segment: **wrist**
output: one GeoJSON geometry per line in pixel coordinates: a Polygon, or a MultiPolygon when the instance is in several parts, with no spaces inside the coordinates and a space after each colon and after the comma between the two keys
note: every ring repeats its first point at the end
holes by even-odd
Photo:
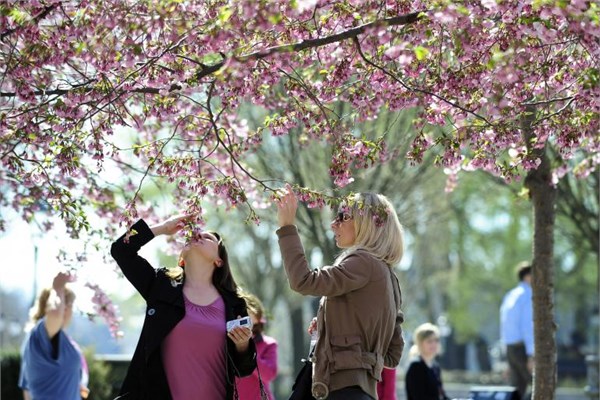
{"type": "Polygon", "coordinates": [[[237,352],[240,353],[245,353],[249,348],[249,341],[242,343],[237,343],[235,344],[237,352]]]}
{"type": "Polygon", "coordinates": [[[54,282],[52,286],[52,288],[56,293],[56,294],[60,296],[64,294],[65,286],[66,286],[66,282],[54,282]]]}
{"type": "Polygon", "coordinates": [[[151,226],[150,229],[154,235],[154,236],[158,236],[164,234],[164,225],[162,224],[151,226]]]}

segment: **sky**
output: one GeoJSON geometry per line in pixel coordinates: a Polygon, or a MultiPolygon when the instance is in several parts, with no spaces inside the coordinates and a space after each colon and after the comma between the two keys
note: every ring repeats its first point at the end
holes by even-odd
{"type": "MultiPolygon", "coordinates": [[[[0,234],[0,253],[2,257],[0,264],[0,286],[3,290],[10,291],[19,290],[30,303],[34,297],[34,290],[38,292],[44,287],[51,286],[53,277],[60,271],[66,269],[57,258],[58,252],[62,248],[69,252],[81,250],[82,240],[70,239],[65,233],[62,223],[58,222],[52,231],[43,233],[33,224],[29,224],[23,220],[12,210],[2,209],[7,221],[6,230],[0,234]],[[35,250],[37,246],[37,269],[36,264],[35,250]]],[[[92,291],[84,287],[85,282],[97,283],[113,298],[126,298],[136,292],[126,279],[120,278],[116,271],[116,264],[109,255],[110,249],[110,243],[106,243],[106,247],[97,252],[88,251],[88,260],[78,268],[77,282],[69,284],[77,294],[77,307],[81,310],[88,310],[92,305],[90,300],[92,291]],[[103,255],[109,257],[105,262],[103,255]]],[[[165,245],[164,241],[158,239],[151,242],[141,250],[141,254],[157,266],[157,250],[161,245],[165,245]]]]}

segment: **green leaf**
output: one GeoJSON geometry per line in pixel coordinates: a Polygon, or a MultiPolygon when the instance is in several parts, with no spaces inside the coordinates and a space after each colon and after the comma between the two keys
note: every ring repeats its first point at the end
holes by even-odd
{"type": "Polygon", "coordinates": [[[86,44],[83,42],[76,42],[75,44],[74,42],[74,47],[75,51],[77,54],[81,54],[86,47],[86,44]]]}
{"type": "Polygon", "coordinates": [[[592,89],[596,87],[600,84],[600,69],[594,68],[585,69],[581,75],[582,85],[585,89],[592,89]]]}
{"type": "Polygon", "coordinates": [[[22,24],[29,18],[29,14],[16,8],[12,8],[9,13],[9,17],[13,19],[17,24],[22,24]]]}
{"type": "Polygon", "coordinates": [[[428,49],[425,48],[421,46],[416,46],[414,49],[414,51],[416,58],[420,61],[426,58],[429,53],[428,49]]]}
{"type": "Polygon", "coordinates": [[[221,23],[222,24],[226,23],[231,17],[233,15],[233,11],[230,6],[222,6],[219,11],[218,18],[221,23]]]}
{"type": "Polygon", "coordinates": [[[269,22],[270,22],[275,25],[276,24],[280,23],[283,19],[282,15],[279,13],[275,14],[270,14],[268,17],[269,22]]]}

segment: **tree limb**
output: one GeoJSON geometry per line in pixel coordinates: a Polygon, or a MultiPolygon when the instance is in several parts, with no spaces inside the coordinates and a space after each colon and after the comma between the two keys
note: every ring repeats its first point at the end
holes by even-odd
{"type": "MultiPolygon", "coordinates": [[[[273,46],[263,50],[248,54],[239,56],[233,56],[229,58],[224,57],[220,62],[200,68],[192,80],[199,80],[220,70],[231,59],[244,63],[250,61],[263,59],[278,53],[290,53],[299,52],[306,49],[315,48],[349,39],[355,38],[359,35],[373,28],[381,27],[407,25],[413,23],[422,18],[423,11],[378,20],[325,37],[313,39],[307,39],[296,43],[273,46]]],[[[76,87],[72,89],[39,90],[33,92],[35,96],[46,95],[62,95],[68,93],[76,87]]],[[[158,94],[162,89],[149,87],[135,88],[127,91],[131,93],[158,94]]],[[[15,97],[17,92],[0,92],[0,97],[15,97]]],[[[183,87],[179,84],[172,84],[168,90],[170,92],[177,91],[183,87]]],[[[87,92],[94,90],[88,86],[85,90],[87,92]]],[[[97,79],[86,83],[89,84],[95,83],[97,79]]]]}
{"type": "MultiPolygon", "coordinates": [[[[60,3],[56,3],[45,7],[39,14],[32,19],[33,22],[37,24],[38,22],[44,18],[52,11],[62,4],[60,3]]],[[[17,31],[17,30],[22,27],[15,27],[17,28],[7,29],[3,32],[0,35],[0,41],[4,41],[5,38],[10,35],[17,31]]]]}

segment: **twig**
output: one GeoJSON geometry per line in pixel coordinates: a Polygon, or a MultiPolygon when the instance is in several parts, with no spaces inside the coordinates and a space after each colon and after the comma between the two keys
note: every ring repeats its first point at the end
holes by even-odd
{"type": "Polygon", "coordinates": [[[208,93],[207,106],[212,126],[216,136],[217,141],[221,144],[232,160],[246,175],[256,182],[263,186],[267,190],[275,191],[275,189],[269,187],[261,180],[252,175],[248,170],[241,165],[233,153],[222,140],[219,135],[219,129],[214,118],[214,115],[210,104],[212,99],[212,94],[214,87],[214,80],[210,85],[208,93]]]}
{"type": "MultiPolygon", "coordinates": [[[[355,38],[359,35],[373,28],[380,27],[406,25],[418,21],[421,17],[424,11],[420,11],[404,15],[378,20],[328,36],[322,38],[308,39],[296,43],[280,45],[271,47],[264,50],[244,55],[231,57],[230,58],[243,63],[249,61],[262,59],[274,54],[281,53],[286,53],[299,52],[306,49],[315,48],[349,39],[355,38]]],[[[192,80],[199,80],[220,70],[229,59],[225,57],[220,62],[201,68],[192,80]]],[[[34,95],[50,95],[55,94],[62,95],[67,93],[73,89],[53,89],[55,90],[34,91],[34,95]]],[[[161,89],[148,87],[127,90],[128,92],[137,93],[158,94],[161,89]]],[[[0,92],[0,97],[15,97],[17,92],[0,92]]],[[[178,84],[172,84],[169,89],[170,92],[179,90],[183,87],[178,84]]],[[[85,92],[93,90],[92,88],[87,88],[85,92]]],[[[89,82],[89,84],[96,82],[97,78],[93,82],[89,82]]]]}
{"type": "Polygon", "coordinates": [[[376,64],[367,58],[362,51],[360,44],[356,38],[354,40],[357,46],[359,53],[364,61],[368,64],[381,71],[385,74],[389,76],[394,80],[399,83],[406,89],[409,91],[422,93],[436,98],[454,107],[459,109],[464,112],[472,115],[481,120],[485,122],[490,126],[493,126],[493,124],[481,115],[460,105],[437,94],[427,90],[416,87],[412,87],[407,84],[394,74],[385,68],[376,64]]]}
{"type": "MultiPolygon", "coordinates": [[[[33,23],[37,23],[44,18],[52,11],[56,8],[62,4],[60,3],[56,3],[45,7],[39,14],[32,19],[33,23]]],[[[4,41],[5,38],[10,35],[17,31],[20,27],[21,26],[14,28],[5,30],[5,31],[0,34],[0,41],[4,41]]]]}

